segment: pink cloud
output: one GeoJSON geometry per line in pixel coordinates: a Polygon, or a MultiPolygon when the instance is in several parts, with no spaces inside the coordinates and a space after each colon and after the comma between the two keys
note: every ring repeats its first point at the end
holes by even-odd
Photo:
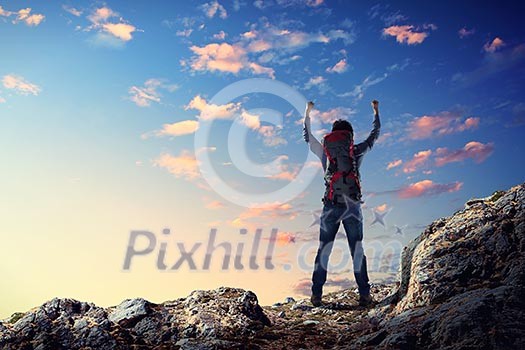
{"type": "Polygon", "coordinates": [[[247,69],[256,74],[265,74],[273,78],[274,76],[274,70],[270,68],[260,66],[256,63],[248,61],[246,50],[240,45],[236,44],[231,45],[227,43],[212,43],[203,47],[191,46],[190,50],[197,55],[193,57],[190,65],[193,70],[198,71],[217,71],[235,74],[239,73],[243,69],[247,69]]]}
{"type": "Polygon", "coordinates": [[[475,141],[469,142],[461,149],[450,151],[446,148],[438,148],[436,151],[436,157],[435,162],[436,166],[442,166],[449,163],[454,162],[460,162],[466,159],[471,158],[477,163],[481,163],[485,160],[493,153],[494,147],[493,143],[489,143],[485,144],[475,141]]]}
{"type": "Polygon", "coordinates": [[[264,67],[254,62],[250,62],[249,64],[249,68],[251,69],[253,73],[260,75],[266,75],[272,79],[275,79],[275,73],[274,69],[268,67],[264,67]]]}
{"type": "Polygon", "coordinates": [[[209,18],[213,18],[216,14],[218,14],[220,18],[225,19],[228,15],[226,9],[216,0],[215,0],[208,3],[202,4],[201,8],[206,16],[209,18]]]}
{"type": "Polygon", "coordinates": [[[138,30],[137,28],[131,24],[127,23],[119,14],[108,7],[104,6],[94,10],[87,18],[92,24],[84,30],[86,31],[95,30],[108,33],[118,39],[125,42],[129,41],[133,38],[132,33],[138,30]],[[118,18],[117,22],[109,22],[113,18],[118,18]]]}
{"type": "Polygon", "coordinates": [[[391,162],[389,162],[386,169],[388,170],[393,168],[396,167],[400,166],[403,162],[401,159],[396,159],[398,160],[395,160],[391,162]]]}
{"type": "Polygon", "coordinates": [[[274,219],[279,218],[286,218],[292,221],[300,213],[296,210],[294,210],[292,205],[288,203],[267,203],[255,208],[249,208],[242,212],[238,217],[244,220],[257,218],[259,219],[263,218],[267,219],[270,218],[274,219]]]}
{"type": "Polygon", "coordinates": [[[348,119],[352,115],[356,113],[352,108],[342,107],[335,107],[337,108],[330,109],[326,111],[321,112],[317,110],[312,111],[311,116],[313,118],[317,118],[324,123],[329,124],[333,123],[336,119],[348,119]]]}
{"type": "Polygon", "coordinates": [[[31,26],[36,26],[40,24],[45,18],[45,16],[41,14],[31,14],[31,8],[26,8],[18,11],[16,21],[14,22],[23,21],[26,25],[31,26]]]}
{"type": "Polygon", "coordinates": [[[383,212],[387,210],[388,209],[388,205],[385,203],[381,205],[375,207],[374,209],[379,212],[383,212]]]}
{"type": "Polygon", "coordinates": [[[105,31],[122,40],[123,41],[128,41],[132,39],[132,34],[136,29],[134,26],[126,23],[106,23],[102,26],[105,31]]]}
{"type": "Polygon", "coordinates": [[[174,156],[166,153],[161,155],[154,161],[154,165],[165,169],[176,177],[179,178],[183,178],[187,180],[193,180],[200,177],[200,173],[197,160],[194,154],[193,154],[187,150],[183,150],[178,156],[174,156]]]}
{"type": "Polygon", "coordinates": [[[425,32],[419,32],[411,25],[405,25],[397,26],[399,25],[394,25],[383,29],[383,35],[387,35],[392,36],[396,38],[397,42],[412,45],[420,44],[428,37],[429,33],[425,32]]]}
{"type": "Polygon", "coordinates": [[[217,40],[224,40],[226,38],[227,34],[222,30],[221,31],[213,35],[213,38],[217,40]]]}
{"type": "Polygon", "coordinates": [[[317,7],[323,4],[324,2],[324,0],[307,0],[306,5],[310,7],[317,7]]]}
{"type": "Polygon", "coordinates": [[[500,49],[506,45],[506,44],[503,40],[498,37],[495,37],[492,42],[489,42],[484,45],[483,48],[486,52],[488,52],[492,53],[500,49]]]}
{"type": "Polygon", "coordinates": [[[161,95],[158,90],[165,89],[171,92],[175,91],[179,87],[174,84],[168,84],[162,79],[151,78],[146,81],[142,87],[137,86],[133,86],[129,88],[128,93],[131,95],[130,98],[137,106],[142,107],[146,107],[150,106],[152,102],[160,103],[161,99],[160,100],[161,95]]]}
{"type": "Polygon", "coordinates": [[[411,160],[407,161],[403,167],[403,172],[406,173],[410,173],[414,172],[419,168],[425,165],[427,162],[429,158],[432,153],[431,149],[424,151],[419,151],[418,153],[414,154],[413,158],[411,160]]]}
{"type": "Polygon", "coordinates": [[[2,80],[3,86],[8,89],[11,89],[22,95],[27,95],[31,94],[36,96],[41,92],[41,88],[35,84],[31,83],[24,78],[20,76],[10,74],[4,76],[2,80]]]}
{"type": "Polygon", "coordinates": [[[463,131],[475,128],[479,125],[479,117],[470,117],[463,121],[459,115],[451,112],[443,112],[436,116],[423,116],[416,118],[409,122],[407,132],[408,130],[408,138],[413,140],[429,138],[463,131]]]}
{"type": "Polygon", "coordinates": [[[156,136],[178,136],[190,134],[194,133],[198,129],[199,125],[198,121],[192,120],[186,120],[182,121],[169,124],[164,124],[162,129],[156,132],[156,136]]]}
{"type": "Polygon", "coordinates": [[[347,71],[348,69],[348,65],[346,59],[342,59],[333,66],[326,69],[326,72],[331,73],[343,73],[347,71]]]}
{"type": "Polygon", "coordinates": [[[277,219],[282,219],[293,220],[299,215],[300,211],[293,208],[292,204],[286,203],[282,204],[278,203],[267,203],[257,208],[248,208],[243,211],[234,219],[228,222],[232,226],[241,228],[256,229],[254,228],[265,226],[277,219]]]}
{"type": "Polygon", "coordinates": [[[423,180],[418,182],[410,184],[398,190],[397,191],[398,197],[403,198],[412,198],[426,196],[437,195],[442,193],[453,192],[459,191],[464,183],[456,182],[447,184],[443,184],[435,183],[431,180],[423,180]]]}
{"type": "Polygon", "coordinates": [[[277,180],[281,180],[292,181],[296,178],[297,174],[297,172],[293,171],[285,170],[273,175],[267,176],[267,178],[277,180]]]}
{"type": "Polygon", "coordinates": [[[205,207],[209,209],[215,210],[217,209],[221,209],[225,207],[225,205],[223,202],[215,200],[211,201],[206,201],[205,207]]]}
{"type": "Polygon", "coordinates": [[[224,119],[229,119],[233,118],[235,114],[239,111],[240,107],[240,103],[230,103],[223,105],[218,105],[209,103],[203,98],[199,95],[196,95],[185,108],[186,110],[191,109],[199,110],[200,114],[198,118],[203,120],[224,119]]]}
{"type": "Polygon", "coordinates": [[[464,27],[465,28],[461,28],[458,32],[459,37],[462,39],[474,34],[476,30],[472,29],[469,30],[464,27]]]}
{"type": "Polygon", "coordinates": [[[25,23],[28,26],[38,26],[45,18],[45,16],[41,14],[31,14],[32,9],[30,8],[21,9],[15,12],[11,11],[6,11],[0,5],[0,16],[9,17],[15,14],[16,18],[11,22],[14,24],[21,22],[25,23]]]}
{"type": "Polygon", "coordinates": [[[67,5],[63,5],[62,8],[67,12],[77,17],[81,16],[82,15],[82,11],[75,8],[71,6],[67,5]]]}

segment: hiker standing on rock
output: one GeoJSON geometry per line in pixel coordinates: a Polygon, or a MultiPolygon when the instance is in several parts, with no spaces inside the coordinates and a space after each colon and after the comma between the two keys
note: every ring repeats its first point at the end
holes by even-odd
{"type": "Polygon", "coordinates": [[[372,148],[380,133],[379,102],[375,99],[372,103],[374,113],[373,128],[368,137],[362,142],[354,145],[354,134],[352,126],[347,120],[339,119],[333,123],[331,132],[323,137],[322,144],[318,141],[312,133],[310,123],[310,113],[314,107],[314,102],[308,102],[305,113],[303,132],[304,139],[309,145],[311,151],[318,156],[322,163],[326,189],[322,199],[323,208],[320,220],[320,242],[316,257],[312,279],[312,290],[311,301],[314,306],[322,306],[322,288],[326,281],[328,263],[333,244],[341,222],[342,222],[345,230],[353,262],[354,275],[358,286],[360,296],[359,305],[366,306],[372,303],[366,260],[362,243],[363,237],[363,220],[361,208],[362,198],[359,169],[363,156],[372,148]]]}

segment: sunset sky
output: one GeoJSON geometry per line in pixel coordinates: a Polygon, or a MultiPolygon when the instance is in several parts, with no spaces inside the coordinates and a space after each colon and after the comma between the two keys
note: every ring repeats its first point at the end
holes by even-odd
{"type": "MultiPolygon", "coordinates": [[[[435,219],[455,213],[469,198],[482,197],[524,182],[525,122],[525,30],[522,24],[525,6],[515,1],[482,2],[418,1],[383,2],[312,0],[127,1],[0,1],[0,155],[3,165],[0,175],[0,274],[0,319],[38,305],[54,297],[70,297],[107,307],[136,296],[159,302],[185,296],[193,290],[230,286],[254,290],[263,305],[291,296],[308,296],[312,263],[319,233],[317,218],[324,189],[320,165],[302,139],[301,121],[305,101],[314,100],[316,109],[312,115],[315,134],[321,139],[336,118],[349,119],[360,142],[372,129],[371,99],[380,100],[381,136],[361,166],[365,244],[373,282],[394,280],[401,249],[435,219]],[[201,269],[211,228],[217,230],[217,244],[243,246],[243,270],[221,268],[225,248],[217,247],[209,270],[201,269]],[[134,257],[129,271],[122,268],[132,229],[152,232],[157,240],[152,254],[134,257]],[[198,270],[190,270],[186,261],[178,270],[169,270],[179,257],[180,242],[187,250],[201,242],[193,257],[198,270]],[[262,229],[257,271],[249,268],[248,257],[257,229],[262,229]],[[271,243],[270,230],[277,229],[272,271],[264,268],[264,253],[271,243]],[[158,270],[157,257],[164,241],[168,270],[158,270]]],[[[351,264],[342,264],[329,275],[328,290],[354,286],[351,264]]],[[[343,239],[331,258],[337,265],[348,252],[343,239]]],[[[144,236],[135,248],[144,250],[148,244],[144,236]]]]}

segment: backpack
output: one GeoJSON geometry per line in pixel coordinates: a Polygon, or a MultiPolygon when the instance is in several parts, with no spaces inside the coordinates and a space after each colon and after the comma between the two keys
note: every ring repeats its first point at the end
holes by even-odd
{"type": "Polygon", "coordinates": [[[354,155],[354,145],[353,136],[351,132],[347,130],[336,130],[324,136],[323,141],[323,147],[329,163],[324,176],[326,190],[322,202],[329,201],[335,204],[345,204],[344,195],[359,201],[361,200],[361,189],[356,158],[354,155]]]}

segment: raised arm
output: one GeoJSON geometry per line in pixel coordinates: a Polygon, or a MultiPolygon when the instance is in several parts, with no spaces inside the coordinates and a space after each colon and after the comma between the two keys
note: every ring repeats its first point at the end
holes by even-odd
{"type": "Polygon", "coordinates": [[[373,128],[368,137],[362,142],[356,145],[356,155],[368,153],[367,152],[371,149],[378,138],[380,133],[380,129],[379,106],[378,108],[379,103],[377,100],[372,101],[373,112],[374,110],[373,128]]]}
{"type": "Polygon", "coordinates": [[[317,155],[320,160],[323,161],[323,154],[324,156],[323,148],[321,144],[315,137],[312,132],[311,128],[310,113],[314,106],[314,103],[310,101],[307,105],[305,112],[304,120],[303,125],[303,135],[304,139],[309,145],[310,150],[316,155],[317,155]]]}

